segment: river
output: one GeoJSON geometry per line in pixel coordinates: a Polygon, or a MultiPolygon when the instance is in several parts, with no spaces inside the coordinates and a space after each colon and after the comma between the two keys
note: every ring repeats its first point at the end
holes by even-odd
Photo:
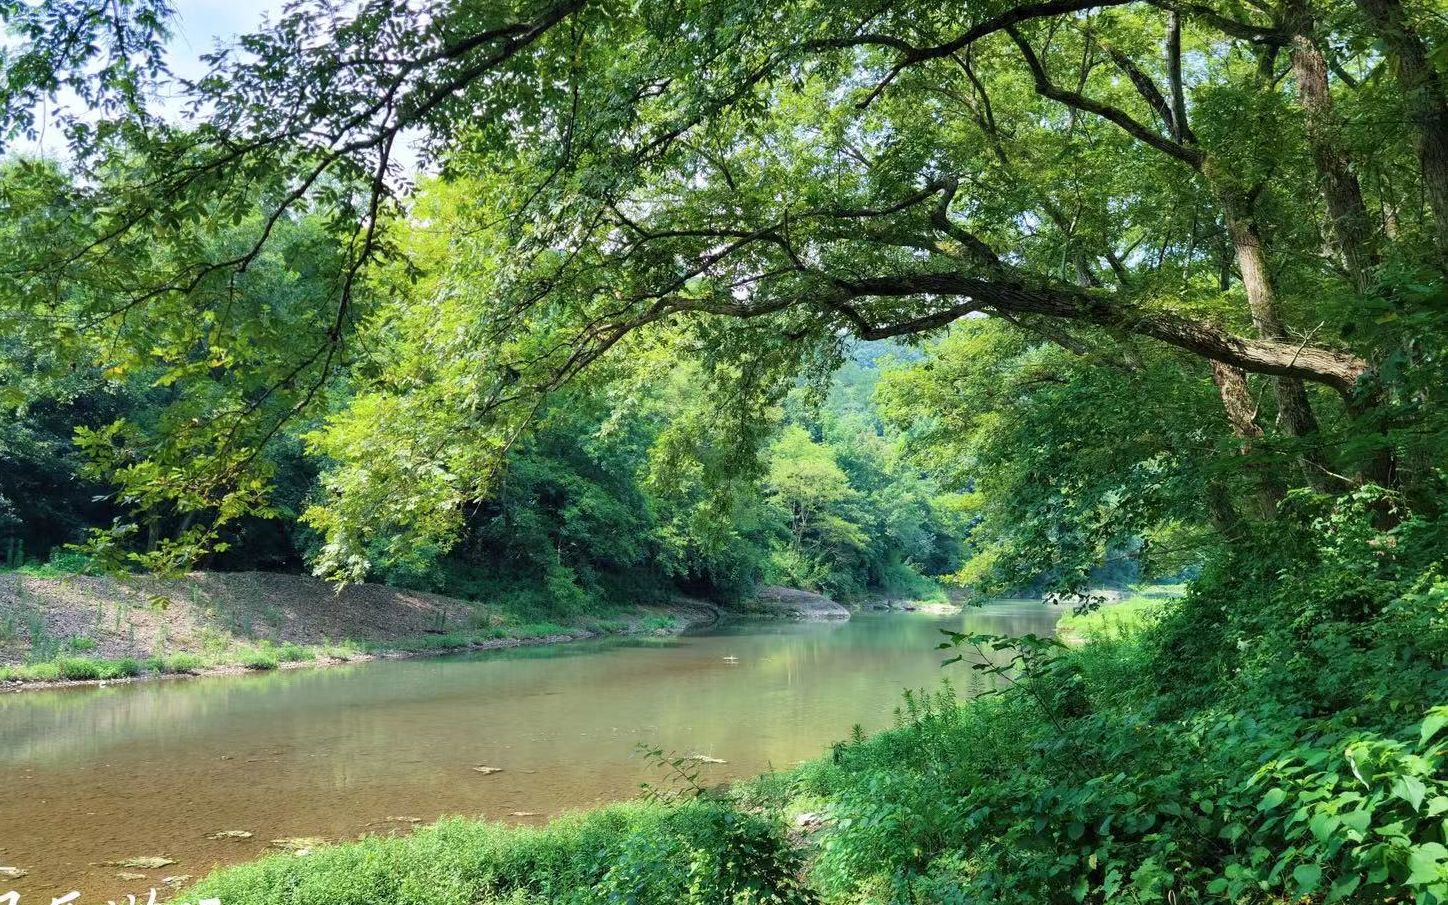
{"type": "Polygon", "coordinates": [[[914,614],[865,614],[845,623],[735,624],[677,638],[622,639],[242,676],[152,682],[0,695],[0,864],[29,871],[21,880],[0,880],[0,895],[12,888],[34,901],[81,889],[84,903],[144,892],[171,875],[201,876],[217,865],[258,857],[272,839],[315,836],[338,841],[370,832],[396,832],[450,813],[528,824],[566,810],[637,795],[641,782],[663,780],[637,753],[640,743],[725,760],[703,768],[709,782],[752,776],[818,756],[860,724],[867,732],[888,727],[903,688],[935,687],[947,674],[963,697],[983,689],[983,677],[961,664],[941,669],[941,628],[1011,634],[1050,633],[1061,609],[1033,601],[998,601],[949,618],[914,614]],[[102,864],[153,855],[177,862],[151,871],[102,864]],[[251,832],[249,840],[210,840],[206,835],[231,830],[251,832]],[[502,768],[486,775],[477,766],[502,768]]]}

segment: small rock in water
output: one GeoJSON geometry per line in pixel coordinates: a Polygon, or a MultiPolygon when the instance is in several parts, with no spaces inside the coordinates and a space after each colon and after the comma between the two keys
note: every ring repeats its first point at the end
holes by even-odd
{"type": "Polygon", "coordinates": [[[242,840],[252,838],[254,834],[250,831],[238,830],[226,830],[208,834],[206,838],[212,840],[242,840]]]}
{"type": "Polygon", "coordinates": [[[116,874],[117,878],[123,881],[131,881],[144,880],[147,878],[145,874],[129,872],[121,872],[116,874]]]}
{"type": "Polygon", "coordinates": [[[405,816],[389,816],[384,818],[381,822],[395,822],[415,824],[422,822],[421,818],[405,816]]]}
{"type": "Polygon", "coordinates": [[[693,754],[681,759],[685,761],[689,761],[701,764],[727,764],[726,760],[721,759],[701,754],[693,754]]]}
{"type": "Polygon", "coordinates": [[[484,775],[490,775],[503,772],[502,768],[493,767],[491,766],[480,765],[472,768],[475,772],[478,772],[484,775]]]}
{"type": "Polygon", "coordinates": [[[163,856],[142,856],[122,860],[103,862],[101,866],[107,866],[147,870],[156,869],[177,863],[174,859],[170,859],[163,856]]]}
{"type": "Polygon", "coordinates": [[[19,879],[28,875],[28,871],[14,867],[0,867],[0,878],[9,879],[19,879]]]}
{"type": "Polygon", "coordinates": [[[510,816],[519,818],[526,817],[533,817],[542,816],[539,812],[523,811],[515,811],[511,812],[510,816]]]}
{"type": "Polygon", "coordinates": [[[289,837],[270,840],[269,845],[277,848],[294,851],[299,853],[303,851],[309,852],[312,848],[326,844],[326,840],[319,837],[289,837]]]}

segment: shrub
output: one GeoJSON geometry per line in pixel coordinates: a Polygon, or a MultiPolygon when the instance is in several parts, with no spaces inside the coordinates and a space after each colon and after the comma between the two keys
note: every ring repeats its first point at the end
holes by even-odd
{"type": "Polygon", "coordinates": [[[546,637],[570,634],[570,630],[562,625],[549,621],[520,625],[513,629],[510,634],[516,638],[528,640],[546,637]]]}
{"type": "Polygon", "coordinates": [[[658,633],[671,632],[677,629],[678,623],[674,616],[650,616],[643,620],[640,627],[644,633],[658,633]]]}
{"type": "Polygon", "coordinates": [[[308,649],[298,644],[289,642],[282,645],[276,650],[276,655],[281,662],[301,662],[314,659],[312,652],[308,649]]]}
{"type": "Polygon", "coordinates": [[[90,658],[80,657],[61,657],[56,662],[60,676],[69,680],[90,680],[104,678],[104,665],[100,662],[90,658]]]}
{"type": "Polygon", "coordinates": [[[195,672],[204,668],[205,662],[200,656],[189,653],[177,653],[166,656],[160,660],[159,671],[174,674],[195,672]]]}
{"type": "Polygon", "coordinates": [[[63,677],[59,664],[55,662],[45,662],[18,667],[13,671],[14,677],[22,681],[56,681],[63,677]]]}
{"type": "Polygon", "coordinates": [[[1448,591],[1443,525],[1409,520],[1386,535],[1374,527],[1372,511],[1352,501],[1290,500],[1283,519],[1209,561],[1185,598],[1141,605],[1137,618],[1090,617],[1085,646],[1070,650],[1041,640],[961,636],[962,640],[1010,659],[1013,682],[955,712],[912,695],[897,730],[839,746],[831,759],[747,788],[755,802],[786,809],[821,800],[831,822],[810,870],[811,883],[831,902],[1240,901],[1412,901],[1426,905],[1448,901],[1448,848],[1442,835],[1448,808],[1448,591]]]}
{"type": "Polygon", "coordinates": [[[242,652],[238,659],[239,664],[248,669],[261,671],[274,670],[278,668],[279,662],[276,656],[269,651],[261,649],[249,649],[242,652]]]}
{"type": "Polygon", "coordinates": [[[142,664],[134,658],[127,657],[112,661],[101,661],[100,666],[100,673],[99,678],[107,680],[124,677],[133,677],[139,675],[142,671],[142,664]]]}

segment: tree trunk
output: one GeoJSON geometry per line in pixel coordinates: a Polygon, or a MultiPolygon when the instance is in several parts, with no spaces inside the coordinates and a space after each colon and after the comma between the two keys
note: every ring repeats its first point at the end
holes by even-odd
{"type": "Polygon", "coordinates": [[[1357,5],[1387,49],[1401,90],[1404,95],[1406,112],[1417,128],[1416,147],[1426,194],[1436,226],[1436,239],[1440,250],[1448,254],[1448,99],[1443,82],[1430,60],[1423,40],[1413,29],[1399,0],[1356,0],[1357,5]]]}
{"type": "MultiPolygon", "coordinates": [[[[1229,365],[1212,362],[1212,378],[1218,388],[1226,417],[1234,435],[1240,439],[1240,453],[1245,456],[1252,454],[1256,441],[1262,438],[1264,433],[1257,419],[1258,411],[1243,371],[1229,365]]],[[[1265,519],[1273,517],[1283,494],[1282,486],[1262,464],[1251,467],[1259,482],[1255,501],[1259,516],[1265,519]]]]}
{"type": "MultiPolygon", "coordinates": [[[[1256,331],[1262,338],[1281,342],[1288,339],[1287,332],[1278,312],[1275,290],[1267,264],[1262,240],[1253,223],[1232,211],[1233,203],[1228,201],[1226,214],[1228,231],[1234,246],[1239,272],[1248,297],[1248,304],[1256,331]]],[[[1289,436],[1302,437],[1317,433],[1318,427],[1303,381],[1295,378],[1279,377],[1274,381],[1274,390],[1282,426],[1289,436]]]]}
{"type": "Polygon", "coordinates": [[[1320,47],[1312,36],[1310,21],[1304,21],[1292,40],[1292,67],[1298,90],[1298,100],[1305,113],[1308,140],[1328,213],[1328,239],[1359,292],[1366,293],[1370,283],[1370,273],[1379,261],[1371,224],[1357,176],[1352,172],[1348,156],[1337,140],[1338,127],[1329,86],[1326,60],[1320,47]]]}

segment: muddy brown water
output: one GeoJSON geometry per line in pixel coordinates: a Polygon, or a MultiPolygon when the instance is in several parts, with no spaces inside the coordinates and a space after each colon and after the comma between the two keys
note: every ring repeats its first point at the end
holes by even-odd
{"type": "Polygon", "coordinates": [[[21,880],[0,879],[0,895],[16,889],[26,904],[80,889],[83,903],[142,893],[175,875],[203,876],[215,866],[258,857],[273,838],[316,837],[338,840],[411,828],[401,817],[430,822],[446,814],[528,823],[568,810],[637,795],[641,783],[663,779],[637,752],[641,743],[728,761],[703,768],[708,782],[748,777],[819,756],[859,724],[867,731],[888,727],[904,687],[933,687],[947,674],[963,696],[981,691],[986,680],[961,665],[941,669],[940,629],[1049,634],[1061,610],[1035,601],[1000,601],[951,617],[904,614],[861,615],[846,623],[738,624],[677,638],[609,640],[427,659],[373,662],[322,669],[0,695],[0,864],[29,871],[21,880]],[[100,862],[151,856],[175,859],[175,864],[150,871],[104,865],[100,862]],[[206,835],[231,829],[252,832],[250,840],[207,840],[206,835]],[[502,768],[489,776],[473,770],[480,765],[502,768]],[[144,874],[144,879],[119,880],[118,873],[144,874]]]}

